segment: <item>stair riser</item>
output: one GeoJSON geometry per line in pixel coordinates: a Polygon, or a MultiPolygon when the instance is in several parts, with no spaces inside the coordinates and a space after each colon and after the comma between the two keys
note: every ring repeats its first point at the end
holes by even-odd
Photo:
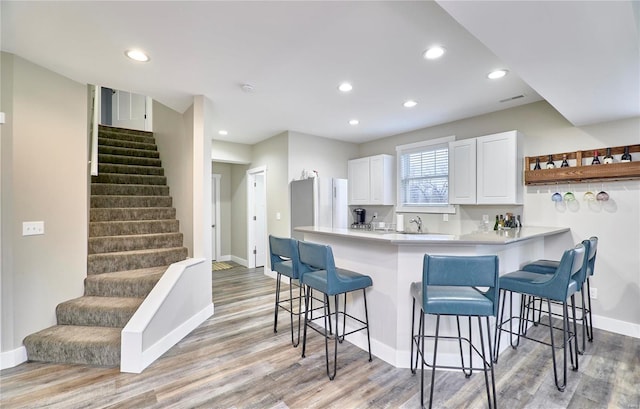
{"type": "Polygon", "coordinates": [[[121,236],[95,237],[89,238],[88,249],[88,254],[97,254],[117,252],[138,250],[158,248],[170,248],[181,247],[183,243],[183,237],[182,233],[170,233],[168,234],[147,235],[141,236],[137,235],[129,236],[121,236]]]}
{"type": "Polygon", "coordinates": [[[136,135],[148,137],[153,139],[153,132],[149,131],[117,127],[108,125],[99,125],[99,133],[107,132],[119,135],[136,135]]]}
{"type": "Polygon", "coordinates": [[[163,176],[147,175],[114,174],[104,173],[97,176],[92,176],[92,183],[103,184],[125,184],[148,185],[166,185],[166,177],[163,176]]]}
{"type": "Polygon", "coordinates": [[[145,207],[141,208],[90,208],[90,222],[116,221],[149,220],[156,220],[175,219],[176,211],[174,208],[154,208],[145,207]]]}
{"type": "Polygon", "coordinates": [[[181,249],[161,250],[153,253],[124,255],[118,253],[96,254],[88,256],[88,269],[87,274],[99,274],[111,272],[168,265],[186,259],[187,255],[187,248],[179,248],[181,249]]]}
{"type": "Polygon", "coordinates": [[[122,148],[106,146],[98,146],[98,154],[115,155],[119,155],[131,157],[137,157],[152,158],[159,159],[159,152],[155,151],[136,149],[122,148]]]}
{"type": "Polygon", "coordinates": [[[68,325],[91,326],[106,327],[123,328],[133,315],[139,305],[133,308],[107,309],[99,309],[88,307],[85,308],[72,305],[67,305],[63,303],[56,308],[57,325],[68,325]]]}
{"type": "Polygon", "coordinates": [[[89,225],[89,237],[115,236],[124,235],[145,234],[168,233],[174,233],[179,231],[179,222],[176,220],[156,220],[152,221],[134,221],[112,222],[91,222],[89,225]]]}
{"type": "Polygon", "coordinates": [[[133,207],[137,208],[148,207],[153,208],[155,207],[164,208],[172,206],[172,198],[169,196],[124,196],[112,195],[110,196],[92,196],[90,200],[91,208],[120,208],[133,207]]]}
{"type": "Polygon", "coordinates": [[[141,157],[135,157],[119,155],[107,154],[99,154],[98,157],[99,163],[119,164],[124,165],[148,166],[153,167],[161,167],[161,161],[160,159],[141,157]]]}
{"type": "Polygon", "coordinates": [[[107,146],[123,148],[136,149],[157,151],[157,146],[153,143],[145,143],[133,141],[124,140],[120,139],[113,139],[105,137],[99,137],[98,142],[99,146],[107,146]]]}
{"type": "Polygon", "coordinates": [[[91,195],[120,195],[143,196],[169,196],[169,186],[147,185],[123,185],[101,184],[91,184],[91,195]]]}
{"type": "Polygon", "coordinates": [[[142,166],[127,165],[107,164],[102,164],[102,163],[98,165],[98,170],[99,174],[103,173],[122,174],[134,174],[147,175],[164,176],[164,169],[160,167],[142,166]]]}

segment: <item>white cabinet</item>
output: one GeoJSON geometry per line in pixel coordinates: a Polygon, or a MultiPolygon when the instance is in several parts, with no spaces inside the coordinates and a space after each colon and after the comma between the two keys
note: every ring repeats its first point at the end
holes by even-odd
{"type": "Polygon", "coordinates": [[[393,169],[394,159],[392,155],[382,154],[348,161],[348,173],[349,205],[394,205],[393,184],[393,169]]]}
{"type": "Polygon", "coordinates": [[[449,147],[450,173],[449,199],[451,204],[523,204],[523,178],[522,134],[517,131],[509,131],[460,141],[451,142],[449,147]]]}
{"type": "Polygon", "coordinates": [[[449,143],[449,204],[476,204],[476,138],[462,140],[449,143]]]}

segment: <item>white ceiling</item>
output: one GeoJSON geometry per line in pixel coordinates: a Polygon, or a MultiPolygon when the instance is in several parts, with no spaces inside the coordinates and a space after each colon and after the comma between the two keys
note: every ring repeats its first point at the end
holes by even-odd
{"type": "Polygon", "coordinates": [[[576,126],[640,115],[640,49],[637,1],[602,2],[580,1],[570,2],[470,1],[308,2],[172,1],[39,2],[1,1],[2,49],[80,82],[101,85],[148,95],[181,113],[192,103],[194,95],[205,95],[214,102],[215,139],[252,144],[288,130],[354,142],[362,142],[545,99],[576,126]],[[151,55],[150,63],[137,63],[124,58],[124,50],[138,46],[151,55]],[[425,61],[420,54],[434,43],[445,46],[448,52],[438,61],[425,61]],[[487,80],[488,71],[504,67],[511,71],[505,79],[487,80]],[[344,80],[352,82],[355,90],[343,95],[336,88],[344,80]],[[406,109],[401,104],[409,98],[418,101],[416,108],[406,109]],[[246,94],[239,85],[249,83],[255,90],[246,94]],[[352,117],[360,120],[358,127],[347,124],[352,117]],[[228,129],[228,136],[218,136],[217,129],[228,129]],[[500,102],[522,94],[523,98],[500,102]]]}

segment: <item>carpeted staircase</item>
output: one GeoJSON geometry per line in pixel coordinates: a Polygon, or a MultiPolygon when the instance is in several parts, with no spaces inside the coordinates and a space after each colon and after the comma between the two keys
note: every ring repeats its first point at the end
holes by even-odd
{"type": "Polygon", "coordinates": [[[120,332],[171,263],[184,260],[187,255],[171,198],[152,133],[100,126],[99,135],[99,176],[92,176],[91,189],[87,275],[84,296],[58,304],[56,309],[57,325],[27,336],[24,341],[29,360],[65,363],[74,363],[107,366],[120,365],[120,332]]]}

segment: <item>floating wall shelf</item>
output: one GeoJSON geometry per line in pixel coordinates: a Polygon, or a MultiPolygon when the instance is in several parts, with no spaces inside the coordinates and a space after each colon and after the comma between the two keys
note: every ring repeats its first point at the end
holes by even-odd
{"type": "MultiPolygon", "coordinates": [[[[591,165],[594,151],[598,151],[601,163],[607,148],[602,148],[587,150],[552,154],[552,158],[557,167],[553,169],[532,170],[538,157],[543,168],[548,159],[549,154],[538,156],[525,157],[525,163],[524,180],[526,185],[552,184],[570,182],[585,182],[640,179],[640,161],[622,163],[618,161],[624,151],[625,145],[616,147],[610,147],[612,156],[617,160],[611,164],[591,165]],[[575,160],[575,165],[562,168],[558,166],[565,155],[572,164],[575,160]]],[[[629,153],[635,153],[640,152],[640,144],[629,145],[629,153]]]]}

